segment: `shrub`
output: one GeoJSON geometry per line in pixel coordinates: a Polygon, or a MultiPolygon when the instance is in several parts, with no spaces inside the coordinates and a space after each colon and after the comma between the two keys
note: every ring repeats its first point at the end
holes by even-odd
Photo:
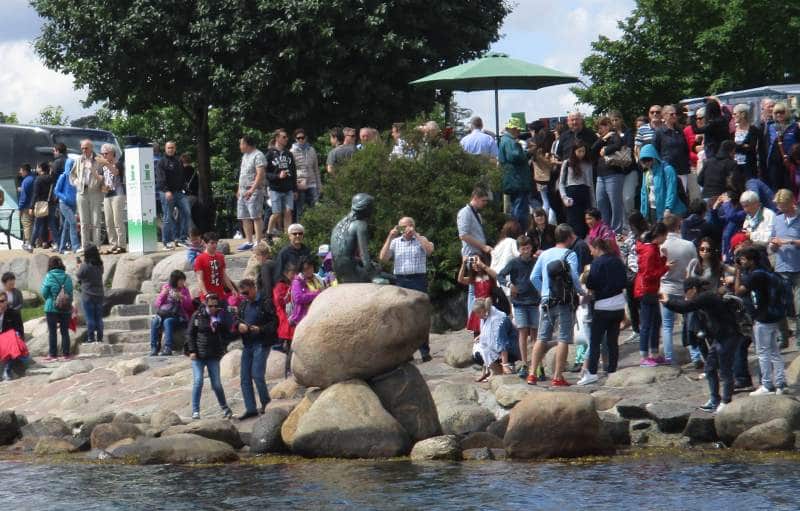
{"type": "MultiPolygon", "coordinates": [[[[375,197],[375,210],[370,226],[371,231],[370,256],[377,257],[389,231],[403,215],[415,218],[417,229],[435,244],[435,251],[428,261],[429,288],[432,300],[437,301],[458,290],[456,279],[461,260],[460,252],[461,244],[457,233],[456,212],[465,205],[475,184],[482,182],[494,190],[499,190],[499,170],[485,159],[465,153],[457,143],[451,143],[426,150],[417,149],[415,158],[389,158],[389,147],[379,144],[369,145],[329,177],[323,189],[323,197],[319,204],[305,213],[302,222],[306,230],[306,241],[313,250],[322,243],[329,243],[331,229],[349,211],[352,196],[363,191],[375,197]]],[[[493,203],[482,212],[487,236],[492,240],[503,217],[493,203]]]]}

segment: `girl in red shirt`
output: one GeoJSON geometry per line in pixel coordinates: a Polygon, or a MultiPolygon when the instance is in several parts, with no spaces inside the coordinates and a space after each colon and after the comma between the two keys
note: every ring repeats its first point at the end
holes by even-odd
{"type": "Polygon", "coordinates": [[[286,376],[290,375],[291,346],[291,342],[293,338],[295,327],[290,324],[289,319],[292,307],[291,284],[297,273],[297,269],[294,264],[288,263],[284,268],[280,280],[274,285],[272,297],[278,320],[278,327],[277,334],[283,345],[283,350],[286,354],[286,376]]]}
{"type": "Polygon", "coordinates": [[[634,283],[634,297],[640,300],[640,367],[654,367],[666,361],[659,354],[659,336],[661,319],[658,295],[661,278],[675,262],[668,261],[661,250],[661,245],[665,242],[668,231],[664,223],[658,222],[636,242],[636,247],[638,259],[638,271],[634,283]]]}

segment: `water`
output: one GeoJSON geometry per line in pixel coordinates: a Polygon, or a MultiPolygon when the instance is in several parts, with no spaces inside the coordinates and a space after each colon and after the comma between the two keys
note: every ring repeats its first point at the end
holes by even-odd
{"type": "Polygon", "coordinates": [[[466,463],[413,463],[409,461],[296,461],[258,465],[244,464],[199,468],[164,466],[146,467],[76,463],[38,464],[14,461],[0,461],[0,502],[11,509],[52,510],[174,510],[287,509],[319,510],[338,509],[379,510],[409,509],[440,510],[618,510],[794,510],[800,508],[800,479],[796,458],[739,459],[711,454],[691,458],[671,456],[626,457],[609,460],[567,463],[478,462],[466,463]]]}

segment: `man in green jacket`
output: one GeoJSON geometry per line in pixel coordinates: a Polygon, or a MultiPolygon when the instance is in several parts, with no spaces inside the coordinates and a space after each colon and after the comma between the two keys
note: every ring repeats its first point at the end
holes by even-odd
{"type": "Polygon", "coordinates": [[[507,123],[505,132],[500,140],[498,157],[503,174],[503,192],[509,195],[512,205],[511,216],[518,221],[523,232],[527,230],[530,212],[529,199],[533,186],[532,172],[528,162],[526,152],[517,140],[523,123],[518,118],[511,118],[507,123]]]}

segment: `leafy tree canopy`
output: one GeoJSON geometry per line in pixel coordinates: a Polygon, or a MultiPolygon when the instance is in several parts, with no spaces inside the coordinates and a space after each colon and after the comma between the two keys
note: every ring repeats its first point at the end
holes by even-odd
{"type": "Polygon", "coordinates": [[[68,125],[69,119],[65,114],[63,107],[59,106],[48,105],[40,111],[38,116],[30,121],[31,124],[43,125],[60,126],[68,125]]]}
{"type": "Polygon", "coordinates": [[[632,15],[619,23],[623,36],[615,41],[601,35],[592,45],[592,53],[582,61],[581,72],[592,80],[587,88],[572,88],[580,101],[594,105],[596,113],[618,108],[628,118],[644,114],[648,105],[655,103],[677,102],[681,99],[770,84],[791,83],[800,81],[800,3],[794,0],[638,0],[632,15]]]}

